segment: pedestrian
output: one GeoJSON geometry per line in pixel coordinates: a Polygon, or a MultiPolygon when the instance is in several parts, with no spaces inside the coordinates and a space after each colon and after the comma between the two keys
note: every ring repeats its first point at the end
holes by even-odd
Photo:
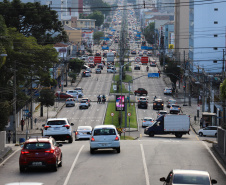
{"type": "Polygon", "coordinates": [[[24,123],[24,121],[22,117],[21,124],[21,131],[23,131],[24,123]]]}
{"type": "Polygon", "coordinates": [[[203,119],[201,117],[200,122],[200,128],[203,128],[203,119]]]}
{"type": "Polygon", "coordinates": [[[8,143],[10,143],[11,137],[11,131],[9,130],[7,134],[8,143]]]}

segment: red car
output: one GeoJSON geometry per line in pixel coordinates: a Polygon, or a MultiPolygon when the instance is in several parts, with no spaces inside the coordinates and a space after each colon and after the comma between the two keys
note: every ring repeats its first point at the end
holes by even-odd
{"type": "Polygon", "coordinates": [[[20,154],[19,161],[20,172],[24,172],[27,168],[35,168],[40,167],[38,168],[46,167],[50,168],[54,171],[57,171],[58,167],[62,167],[62,153],[60,148],[59,147],[63,145],[61,144],[57,144],[53,137],[49,137],[35,136],[26,140],[24,144],[20,154]]]}
{"type": "Polygon", "coordinates": [[[60,92],[58,93],[56,93],[55,96],[61,99],[73,98],[73,96],[69,94],[60,92]]]}

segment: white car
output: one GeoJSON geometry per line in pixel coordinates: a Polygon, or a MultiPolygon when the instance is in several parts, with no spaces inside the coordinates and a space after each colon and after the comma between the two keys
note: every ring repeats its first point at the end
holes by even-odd
{"type": "Polygon", "coordinates": [[[168,102],[167,107],[169,108],[173,105],[171,104],[176,104],[176,100],[172,99],[169,99],[168,102]]]}
{"type": "Polygon", "coordinates": [[[153,118],[149,117],[144,117],[144,119],[142,121],[142,128],[147,127],[153,124],[154,122],[153,118]]]}
{"type": "Polygon", "coordinates": [[[166,87],[164,90],[164,94],[166,94],[171,95],[172,93],[172,88],[170,88],[166,87]]]}
{"type": "Polygon", "coordinates": [[[83,93],[75,90],[67,90],[66,93],[72,95],[73,97],[77,97],[77,94],[79,98],[83,97],[83,93]]]}
{"type": "Polygon", "coordinates": [[[158,114],[157,117],[158,119],[160,116],[168,114],[167,111],[162,110],[156,113],[158,114]]]}
{"type": "Polygon", "coordinates": [[[107,73],[116,73],[117,72],[115,67],[110,67],[112,68],[107,69],[107,73]]]}
{"type": "Polygon", "coordinates": [[[66,118],[48,118],[46,124],[43,125],[44,129],[43,130],[43,136],[51,136],[56,140],[58,140],[63,141],[68,140],[69,143],[72,143],[73,141],[72,130],[71,126],[75,125],[74,124],[69,122],[70,121],[66,118]]]}
{"type": "Polygon", "coordinates": [[[82,108],[88,109],[89,107],[89,102],[86,100],[81,100],[79,105],[79,109],[84,109],[82,108]]]}
{"type": "Polygon", "coordinates": [[[82,60],[88,60],[88,55],[84,55],[79,58],[82,60]]]}
{"type": "Polygon", "coordinates": [[[92,131],[92,127],[90,126],[78,126],[77,130],[75,132],[75,140],[84,139],[90,139],[90,138],[92,131]]]}
{"type": "Polygon", "coordinates": [[[90,139],[90,153],[93,154],[95,150],[100,149],[106,149],[111,148],[116,150],[118,154],[119,152],[120,154],[120,137],[115,126],[113,125],[98,125],[96,126],[95,126],[92,132],[90,139]]]}
{"type": "Polygon", "coordinates": [[[66,107],[71,106],[73,106],[74,108],[75,104],[75,99],[73,98],[67,98],[66,101],[65,105],[66,103],[66,107]]]}
{"type": "Polygon", "coordinates": [[[199,136],[213,136],[217,137],[217,130],[218,126],[208,126],[204,128],[199,130],[198,132],[199,136]]]}
{"type": "Polygon", "coordinates": [[[77,88],[73,89],[79,92],[83,93],[83,88],[79,87],[75,87],[77,88]]]}

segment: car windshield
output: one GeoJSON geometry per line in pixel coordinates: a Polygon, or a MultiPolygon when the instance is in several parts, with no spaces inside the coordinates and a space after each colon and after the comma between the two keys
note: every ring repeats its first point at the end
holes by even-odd
{"type": "Polygon", "coordinates": [[[38,143],[29,143],[25,144],[24,149],[31,150],[45,149],[49,149],[50,147],[50,143],[36,142],[38,143]]]}
{"type": "Polygon", "coordinates": [[[48,125],[65,125],[66,123],[66,121],[62,120],[56,120],[52,121],[48,121],[47,124],[48,125]]]}
{"type": "Polygon", "coordinates": [[[173,183],[176,184],[195,184],[206,185],[210,185],[209,177],[207,176],[202,175],[198,174],[175,174],[173,179],[173,183]]]}
{"type": "Polygon", "coordinates": [[[105,128],[101,128],[103,129],[95,129],[94,132],[94,136],[105,135],[116,135],[115,129],[105,128]]]}
{"type": "Polygon", "coordinates": [[[149,119],[144,119],[144,121],[152,121],[151,117],[150,119],[148,118],[149,119]]]}

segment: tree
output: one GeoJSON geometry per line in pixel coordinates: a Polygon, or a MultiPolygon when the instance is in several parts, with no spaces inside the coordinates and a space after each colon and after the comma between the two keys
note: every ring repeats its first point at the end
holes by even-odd
{"type": "Polygon", "coordinates": [[[144,33],[143,33],[147,42],[150,44],[155,44],[155,40],[156,36],[155,31],[155,24],[153,23],[149,23],[149,25],[144,29],[144,33]]]}
{"type": "Polygon", "coordinates": [[[102,13],[99,11],[94,11],[93,13],[87,16],[87,18],[91,19],[95,19],[96,20],[95,25],[97,26],[101,26],[102,25],[104,21],[104,17],[102,13]]]}
{"type": "MultiPolygon", "coordinates": [[[[40,92],[40,98],[39,96],[38,100],[41,104],[41,106],[46,106],[47,108],[47,120],[48,118],[48,107],[53,106],[54,104],[55,98],[54,91],[53,91],[49,89],[42,89],[40,92]]],[[[41,112],[41,116],[43,116],[43,112],[41,112]]],[[[41,107],[40,111],[44,110],[41,107]]]]}
{"type": "Polygon", "coordinates": [[[177,66],[177,62],[173,61],[171,61],[167,63],[167,66],[165,72],[170,79],[173,83],[175,85],[177,81],[180,77],[182,72],[180,68],[178,67],[177,66]]]}
{"type": "Polygon", "coordinates": [[[223,129],[226,129],[226,124],[225,117],[226,115],[225,114],[226,110],[225,112],[226,100],[226,80],[225,78],[222,84],[221,82],[220,89],[220,95],[223,101],[223,124],[221,125],[223,129]]]}
{"type": "Polygon", "coordinates": [[[7,0],[2,1],[4,2],[0,2],[0,14],[4,17],[7,27],[12,27],[16,28],[19,33],[21,33],[26,36],[32,36],[36,38],[39,44],[55,43],[53,38],[52,38],[54,34],[57,34],[56,38],[62,40],[67,40],[67,37],[64,32],[62,23],[58,20],[58,16],[56,11],[49,9],[49,7],[45,5],[39,5],[41,4],[37,2],[35,3],[23,3],[19,0],[12,0],[14,1],[10,2],[7,0]]]}
{"type": "Polygon", "coordinates": [[[69,62],[69,67],[73,72],[78,73],[80,72],[83,65],[84,65],[84,61],[76,58],[77,59],[71,59],[69,62]]]}
{"type": "Polygon", "coordinates": [[[95,32],[93,35],[94,42],[95,41],[97,41],[99,44],[101,37],[104,37],[104,32],[97,31],[99,32],[95,32]]]}
{"type": "Polygon", "coordinates": [[[106,15],[106,16],[110,14],[111,8],[111,7],[108,3],[104,2],[102,1],[104,0],[85,0],[84,3],[91,6],[91,10],[93,11],[97,10],[103,12],[101,13],[106,15]]]}

